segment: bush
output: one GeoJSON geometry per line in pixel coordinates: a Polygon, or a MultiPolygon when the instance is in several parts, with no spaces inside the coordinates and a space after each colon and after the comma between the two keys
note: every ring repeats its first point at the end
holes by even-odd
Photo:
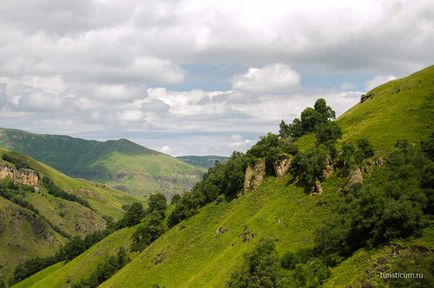
{"type": "Polygon", "coordinates": [[[142,203],[138,202],[136,202],[131,204],[121,220],[120,220],[118,224],[118,228],[129,227],[136,225],[140,223],[144,216],[144,211],[142,203]]]}
{"type": "Polygon", "coordinates": [[[294,269],[297,264],[303,264],[307,262],[312,256],[312,251],[309,249],[301,249],[295,252],[288,252],[284,254],[281,260],[281,266],[286,269],[294,269]]]}
{"type": "Polygon", "coordinates": [[[327,148],[323,145],[315,148],[304,153],[300,153],[296,154],[291,164],[290,170],[292,174],[296,179],[300,180],[307,190],[313,186],[317,180],[321,181],[323,178],[323,171],[325,170],[327,158],[327,148]]]}
{"type": "Polygon", "coordinates": [[[228,283],[228,287],[232,288],[257,287],[289,287],[285,284],[286,282],[285,275],[280,265],[279,259],[276,254],[274,243],[270,240],[262,240],[255,248],[252,252],[248,253],[244,256],[245,263],[241,270],[234,273],[228,283]]]}
{"type": "Polygon", "coordinates": [[[161,235],[165,232],[165,228],[163,224],[162,219],[157,211],[155,211],[149,215],[145,219],[145,223],[141,224],[132,235],[132,239],[131,250],[134,251],[141,251],[150,244],[154,241],[161,235]]]}
{"type": "Polygon", "coordinates": [[[16,169],[31,169],[31,167],[29,163],[23,160],[12,156],[7,154],[3,154],[2,157],[2,159],[15,165],[16,169]]]}
{"type": "Polygon", "coordinates": [[[45,176],[42,180],[44,187],[47,189],[48,193],[56,197],[57,197],[70,201],[76,202],[86,207],[90,208],[90,207],[89,203],[85,200],[73,194],[68,193],[64,191],[56,185],[54,183],[51,179],[45,176]]]}

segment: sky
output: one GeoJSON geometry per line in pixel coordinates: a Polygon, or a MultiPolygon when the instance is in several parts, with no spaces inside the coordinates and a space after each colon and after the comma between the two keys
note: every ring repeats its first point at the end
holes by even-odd
{"type": "Polygon", "coordinates": [[[358,102],[361,94],[387,81],[402,77],[433,64],[434,54],[434,2],[430,0],[406,1],[315,1],[311,0],[295,1],[236,1],[116,0],[0,0],[0,127],[21,129],[43,134],[65,134],[80,138],[101,140],[127,138],[152,149],[173,155],[229,155],[234,150],[245,151],[267,132],[277,132],[281,119],[289,122],[307,106],[312,106],[317,98],[324,98],[339,115],[358,102]]]}

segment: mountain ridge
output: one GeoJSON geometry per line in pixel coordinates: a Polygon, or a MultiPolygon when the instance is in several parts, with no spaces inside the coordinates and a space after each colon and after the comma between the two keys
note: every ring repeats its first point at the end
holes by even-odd
{"type": "Polygon", "coordinates": [[[199,181],[204,169],[181,161],[168,155],[150,149],[124,138],[113,140],[100,141],[94,140],[87,140],[64,135],[37,134],[15,129],[0,128],[0,146],[24,153],[59,170],[68,175],[77,178],[81,178],[104,183],[122,191],[137,195],[147,195],[157,192],[162,192],[169,196],[182,192],[191,188],[195,182],[199,181]]]}

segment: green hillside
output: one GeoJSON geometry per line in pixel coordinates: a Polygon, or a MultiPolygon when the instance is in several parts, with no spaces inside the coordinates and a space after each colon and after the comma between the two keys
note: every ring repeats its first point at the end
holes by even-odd
{"type": "MultiPolygon", "coordinates": [[[[264,238],[274,240],[278,255],[282,256],[286,252],[294,252],[302,248],[312,248],[314,244],[314,230],[321,226],[328,215],[335,213],[334,208],[340,197],[339,192],[346,182],[335,175],[322,182],[323,193],[318,196],[309,196],[292,176],[288,175],[281,178],[267,177],[258,188],[230,201],[218,199],[200,209],[199,213],[173,227],[154,242],[100,287],[151,287],[155,284],[165,287],[225,287],[233,272],[239,269],[244,263],[244,255],[264,238]]],[[[384,158],[392,151],[397,140],[408,139],[411,143],[427,139],[434,128],[434,65],[405,78],[387,83],[369,92],[372,96],[366,101],[355,106],[336,120],[343,133],[341,142],[365,137],[373,145],[378,157],[384,158]]],[[[369,250],[361,249],[337,266],[331,269],[331,276],[324,282],[324,287],[348,287],[352,280],[355,287],[373,287],[364,285],[364,280],[369,279],[366,271],[377,268],[375,259],[385,258],[387,263],[395,261],[390,256],[393,242],[387,246],[369,250]]],[[[73,263],[76,259],[64,266],[60,265],[50,269],[59,269],[54,273],[43,271],[33,276],[34,282],[14,287],[62,287],[71,279],[78,279],[80,275],[68,271],[82,267],[79,263],[73,263]]],[[[403,256],[417,245],[423,250],[434,246],[433,222],[424,230],[421,236],[398,241],[403,256]]],[[[302,137],[295,143],[301,152],[314,145],[315,136],[311,134],[302,137]]],[[[92,256],[95,246],[77,258],[95,265],[102,259],[92,256]]],[[[111,246],[115,249],[126,243],[119,240],[111,246]]],[[[121,230],[110,236],[116,238],[125,232],[121,230]]],[[[97,245],[108,245],[107,238],[97,245]]]]}
{"type": "MultiPolygon", "coordinates": [[[[105,228],[105,221],[102,216],[110,216],[117,220],[124,213],[122,206],[139,200],[139,199],[107,187],[84,180],[70,178],[54,169],[27,156],[0,148],[0,158],[5,154],[10,155],[26,163],[42,177],[47,176],[57,185],[65,191],[86,200],[90,204],[90,208],[84,206],[79,203],[63,199],[50,194],[40,183],[36,188],[24,185],[18,186],[20,193],[14,197],[20,201],[16,203],[0,194],[0,274],[9,276],[17,264],[24,260],[38,256],[49,256],[54,254],[62,244],[66,243],[68,237],[78,235],[82,237],[87,234],[105,228]],[[26,206],[29,202],[33,207],[26,206]]],[[[0,166],[15,167],[12,163],[1,159],[0,166]]],[[[0,185],[8,185],[13,179],[5,178],[0,181],[0,185]]]]}
{"type": "Polygon", "coordinates": [[[204,171],[203,168],[193,166],[168,155],[151,150],[125,139],[107,141],[103,142],[86,140],[67,136],[53,135],[41,135],[13,129],[0,129],[0,146],[29,155],[37,160],[47,164],[72,177],[82,178],[107,184],[119,190],[129,192],[136,195],[148,195],[155,192],[163,192],[168,196],[188,190],[199,180],[204,171]]]}
{"type": "Polygon", "coordinates": [[[211,155],[203,156],[188,155],[184,156],[180,156],[176,157],[178,159],[196,166],[200,166],[205,168],[209,168],[214,166],[216,161],[218,161],[222,163],[225,163],[229,158],[230,157],[220,156],[211,155]]]}

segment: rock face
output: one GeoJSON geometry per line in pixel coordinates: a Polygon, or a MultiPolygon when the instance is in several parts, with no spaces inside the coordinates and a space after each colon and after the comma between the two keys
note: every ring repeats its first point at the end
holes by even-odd
{"type": "Polygon", "coordinates": [[[373,98],[374,95],[369,93],[367,94],[365,94],[361,95],[361,98],[360,103],[362,103],[371,98],[373,98]]]}
{"type": "Polygon", "coordinates": [[[273,166],[275,174],[277,178],[280,178],[286,175],[287,174],[290,167],[291,166],[292,158],[286,157],[284,156],[275,162],[273,166]]]}
{"type": "Polygon", "coordinates": [[[334,170],[333,161],[330,155],[327,155],[327,159],[326,161],[327,163],[324,172],[323,171],[324,178],[328,178],[333,174],[334,170]]]}
{"type": "Polygon", "coordinates": [[[356,184],[362,183],[363,181],[363,175],[361,169],[358,167],[357,167],[351,171],[349,176],[349,180],[347,186],[352,186],[356,184]]]}
{"type": "Polygon", "coordinates": [[[265,176],[266,171],[265,160],[262,159],[261,161],[257,163],[254,167],[248,166],[245,173],[244,187],[243,190],[245,192],[250,191],[256,188],[260,185],[262,181],[265,176]]]}
{"type": "Polygon", "coordinates": [[[314,184],[311,188],[310,195],[315,196],[320,195],[323,191],[320,181],[317,179],[314,184]]]}
{"type": "Polygon", "coordinates": [[[39,180],[39,175],[36,171],[28,169],[20,169],[18,170],[12,167],[1,165],[0,168],[0,179],[4,179],[9,178],[13,180],[15,184],[16,183],[32,186],[38,186],[39,180]]]}

